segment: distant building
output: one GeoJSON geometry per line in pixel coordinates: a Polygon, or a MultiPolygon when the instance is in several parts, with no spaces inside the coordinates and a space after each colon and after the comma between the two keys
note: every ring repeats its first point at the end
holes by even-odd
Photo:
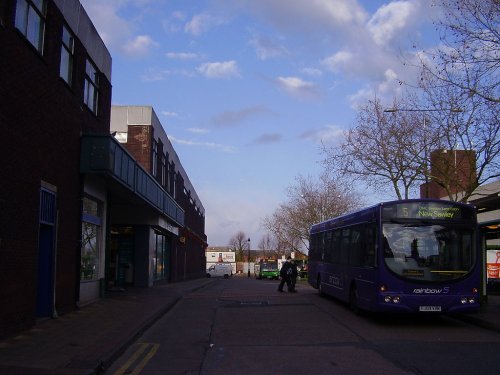
{"type": "Polygon", "coordinates": [[[120,177],[130,189],[124,197],[117,193],[110,204],[111,247],[110,259],[117,258],[115,264],[110,264],[108,282],[115,285],[132,284],[139,286],[149,286],[158,281],[178,281],[205,276],[205,249],[207,245],[207,238],[205,232],[205,213],[203,205],[168,137],[156,114],[151,106],[111,106],[111,128],[118,145],[127,151],[119,155],[115,154],[114,162],[120,177]],[[143,198],[131,210],[129,194],[134,191],[143,198]],[[133,256],[129,255],[131,245],[134,249],[133,256]],[[136,177],[135,182],[127,179],[136,177]],[[142,203],[145,198],[147,204],[142,203]]]}
{"type": "Polygon", "coordinates": [[[233,274],[237,274],[236,259],[236,253],[228,247],[208,247],[205,252],[206,260],[206,266],[207,270],[211,265],[218,263],[227,263],[231,264],[233,270],[233,274]]]}

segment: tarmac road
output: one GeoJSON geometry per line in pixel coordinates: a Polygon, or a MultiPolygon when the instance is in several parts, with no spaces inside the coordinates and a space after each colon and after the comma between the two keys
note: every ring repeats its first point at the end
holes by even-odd
{"type": "Polygon", "coordinates": [[[450,374],[464,373],[498,374],[497,356],[500,347],[500,333],[448,318],[415,318],[387,316],[383,317],[356,316],[344,305],[328,298],[320,298],[314,289],[303,283],[299,283],[297,294],[277,293],[277,281],[264,280],[242,277],[218,279],[203,288],[187,295],[134,343],[105,373],[118,375],[130,373],[153,374],[282,374],[290,373],[316,374],[450,374]]]}

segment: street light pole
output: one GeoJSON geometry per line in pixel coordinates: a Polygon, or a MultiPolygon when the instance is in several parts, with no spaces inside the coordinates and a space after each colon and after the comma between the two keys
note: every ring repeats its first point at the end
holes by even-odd
{"type": "Polygon", "coordinates": [[[248,238],[248,266],[248,278],[250,278],[250,273],[251,275],[250,268],[250,238],[248,238]]]}

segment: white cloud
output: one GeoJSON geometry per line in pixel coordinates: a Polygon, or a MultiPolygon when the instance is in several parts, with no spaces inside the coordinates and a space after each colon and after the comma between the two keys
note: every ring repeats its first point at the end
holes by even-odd
{"type": "Polygon", "coordinates": [[[101,0],[80,0],[81,3],[91,19],[99,34],[108,48],[113,48],[121,46],[124,41],[129,38],[133,31],[134,27],[132,23],[124,19],[118,15],[118,12],[123,5],[121,2],[105,2],[101,0]]]}
{"type": "Polygon", "coordinates": [[[195,75],[192,71],[184,69],[166,69],[166,70],[155,68],[148,68],[141,76],[141,80],[144,82],[149,82],[162,81],[166,79],[171,76],[183,76],[189,78],[195,75]]]}
{"type": "Polygon", "coordinates": [[[367,18],[367,14],[357,1],[347,0],[241,0],[237,2],[231,1],[222,1],[221,4],[226,7],[231,6],[240,10],[245,13],[250,12],[276,26],[282,29],[299,31],[320,32],[336,30],[340,31],[347,26],[361,24],[363,24],[367,18]]]}
{"type": "Polygon", "coordinates": [[[196,70],[207,78],[214,79],[225,79],[236,78],[240,77],[240,73],[236,61],[232,60],[231,61],[219,62],[208,62],[200,65],[196,70]]]}
{"type": "Polygon", "coordinates": [[[276,81],[281,88],[291,95],[296,96],[302,98],[314,98],[319,96],[319,92],[317,87],[314,83],[307,81],[302,80],[301,78],[295,77],[278,77],[276,81]]]}
{"type": "Polygon", "coordinates": [[[412,18],[417,16],[417,9],[414,3],[410,1],[395,1],[380,7],[368,22],[367,27],[373,37],[373,39],[377,45],[386,45],[391,42],[392,39],[400,34],[408,25],[412,18]]]}
{"type": "Polygon", "coordinates": [[[288,53],[287,48],[280,44],[279,44],[264,36],[256,36],[248,43],[254,47],[257,55],[259,59],[264,60],[275,58],[289,54],[288,53]]]}
{"type": "Polygon", "coordinates": [[[343,139],[344,131],[343,129],[335,125],[326,125],[325,127],[319,130],[313,130],[303,133],[300,137],[304,139],[308,139],[315,143],[320,144],[329,143],[333,143],[343,139]]]}
{"type": "Polygon", "coordinates": [[[320,69],[307,67],[301,70],[302,72],[303,73],[309,76],[315,77],[319,77],[323,75],[323,73],[320,69]]]}
{"type": "Polygon", "coordinates": [[[169,139],[174,143],[181,145],[197,147],[201,147],[205,148],[212,149],[227,153],[232,153],[236,152],[236,148],[234,146],[224,145],[219,143],[213,142],[203,142],[183,139],[177,138],[169,134],[169,139]]]}
{"type": "Polygon", "coordinates": [[[205,128],[187,128],[186,130],[189,132],[197,134],[204,134],[209,133],[209,130],[205,128]]]}
{"type": "Polygon", "coordinates": [[[169,111],[161,111],[161,114],[165,116],[165,117],[169,117],[178,118],[181,116],[178,113],[169,111]]]}
{"type": "Polygon", "coordinates": [[[336,53],[322,60],[321,63],[323,65],[329,70],[333,72],[338,72],[351,66],[354,57],[353,53],[349,51],[344,50],[336,53]]]}
{"type": "Polygon", "coordinates": [[[185,52],[169,52],[165,54],[168,59],[177,60],[191,60],[199,58],[197,57],[199,56],[195,53],[185,52]]]}
{"type": "Polygon", "coordinates": [[[130,40],[124,45],[122,49],[125,54],[129,56],[138,57],[142,57],[149,53],[150,49],[159,47],[159,44],[153,40],[150,36],[146,35],[139,35],[134,38],[130,40]]]}
{"type": "Polygon", "coordinates": [[[223,24],[225,22],[221,18],[217,17],[204,13],[198,14],[193,16],[191,20],[185,24],[184,31],[195,36],[199,36],[204,33],[208,31],[212,28],[219,25],[223,24]]]}
{"type": "Polygon", "coordinates": [[[384,73],[384,79],[376,84],[371,85],[367,85],[348,98],[352,108],[355,109],[361,104],[366,103],[367,100],[372,100],[375,95],[383,101],[385,100],[390,101],[394,96],[398,96],[402,91],[402,89],[398,75],[392,69],[387,69],[384,73]]]}

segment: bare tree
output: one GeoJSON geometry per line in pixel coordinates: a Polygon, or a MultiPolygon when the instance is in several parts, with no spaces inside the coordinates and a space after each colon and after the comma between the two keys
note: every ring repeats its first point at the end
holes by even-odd
{"type": "Polygon", "coordinates": [[[496,0],[440,0],[435,3],[444,11],[436,24],[441,33],[441,47],[434,52],[426,51],[421,60],[424,75],[433,77],[439,82],[439,86],[446,85],[451,85],[462,91],[470,97],[477,96],[488,102],[499,103],[500,74],[499,76],[500,58],[499,48],[500,40],[500,2],[496,0]]]}
{"type": "Polygon", "coordinates": [[[461,89],[452,85],[439,86],[434,76],[427,76],[421,82],[425,100],[431,109],[429,113],[433,120],[433,131],[436,142],[432,145],[434,150],[441,151],[433,153],[434,158],[432,162],[435,173],[431,176],[432,180],[445,190],[450,200],[459,200],[466,201],[478,186],[500,177],[500,144],[499,105],[493,101],[485,100],[479,95],[469,95],[461,89]],[[454,111],[447,110],[446,106],[454,111]]]}
{"type": "MultiPolygon", "coordinates": [[[[416,113],[396,110],[388,114],[379,99],[376,98],[358,109],[355,127],[347,131],[340,146],[330,146],[324,148],[326,168],[357,180],[361,180],[378,192],[392,190],[399,199],[408,199],[416,190],[427,174],[427,152],[435,141],[433,134],[428,126],[416,113]]],[[[394,100],[393,108],[402,108],[405,104],[394,100]]]]}
{"type": "Polygon", "coordinates": [[[262,223],[263,227],[275,236],[280,249],[285,248],[285,253],[292,251],[307,251],[309,244],[309,230],[312,224],[346,213],[362,205],[362,199],[355,192],[349,184],[338,179],[333,179],[331,175],[325,173],[316,180],[310,177],[297,176],[295,184],[288,187],[287,192],[287,201],[281,204],[271,216],[265,218],[262,223]]]}
{"type": "Polygon", "coordinates": [[[263,256],[266,258],[271,255],[275,255],[276,246],[276,242],[272,236],[268,233],[267,233],[260,239],[258,247],[263,252],[263,256]]]}
{"type": "Polygon", "coordinates": [[[239,231],[230,239],[229,244],[230,249],[235,252],[237,262],[243,262],[244,260],[244,251],[249,250],[249,243],[248,238],[244,232],[243,231],[239,231]]]}

